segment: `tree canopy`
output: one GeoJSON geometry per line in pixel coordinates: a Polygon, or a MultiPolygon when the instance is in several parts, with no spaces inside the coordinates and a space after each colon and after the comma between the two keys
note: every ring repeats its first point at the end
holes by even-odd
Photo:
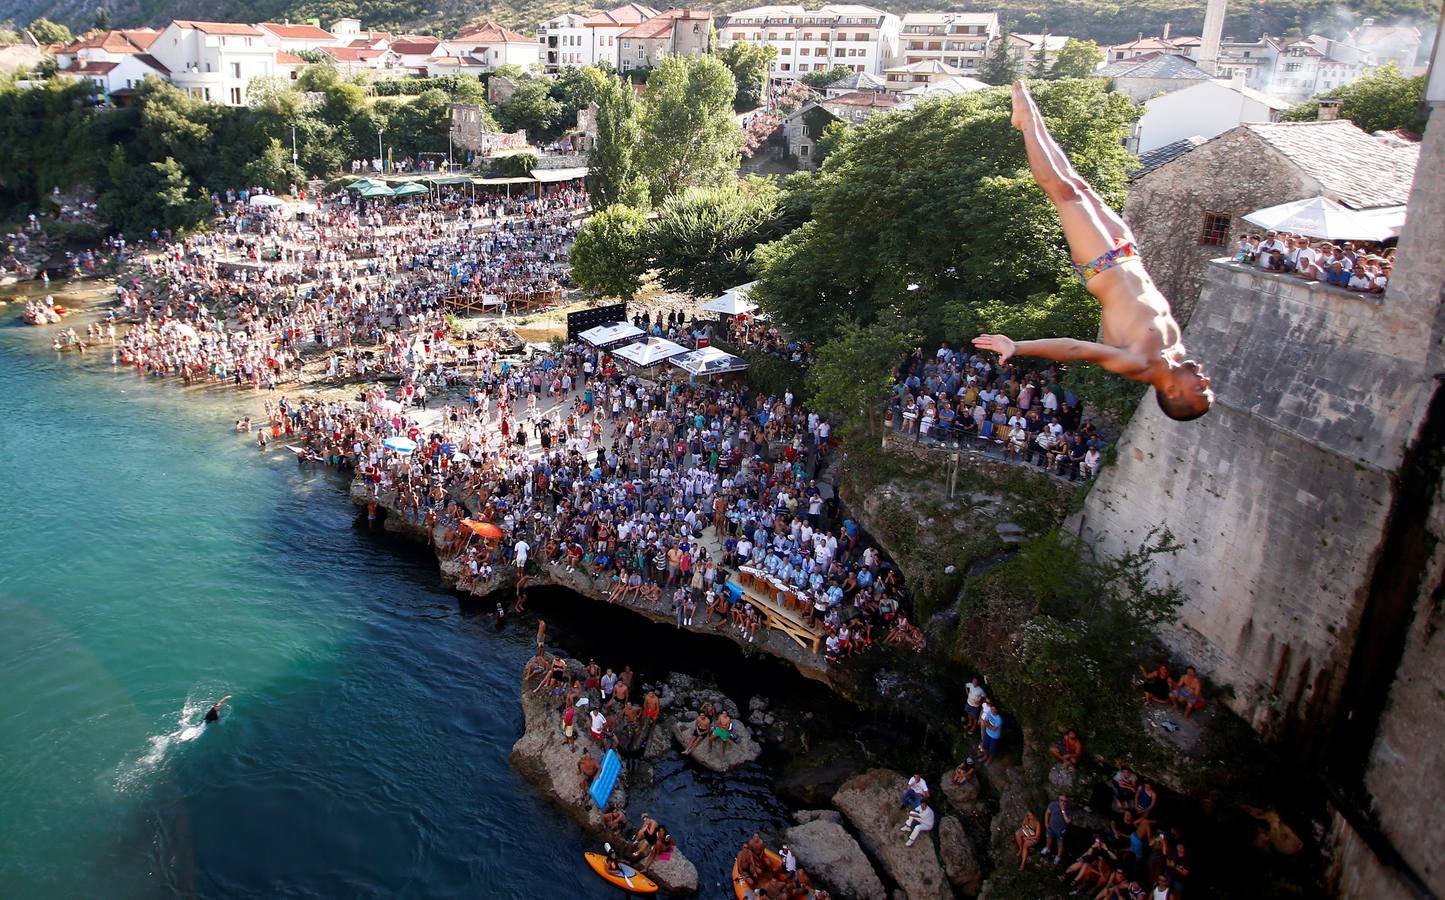
{"type": "Polygon", "coordinates": [[[809,72],[801,76],[799,80],[804,84],[818,90],[822,90],[831,84],[854,73],[850,67],[843,65],[835,65],[825,70],[809,72]]]}
{"type": "MultiPolygon", "coordinates": [[[[771,314],[805,336],[825,336],[846,319],[864,325],[899,316],[926,335],[954,334],[1003,321],[1054,335],[1090,337],[1097,324],[1098,307],[1072,280],[1057,215],[1028,172],[1021,136],[1010,125],[1009,92],[998,90],[932,100],[896,114],[875,117],[853,130],[809,180],[789,183],[789,192],[802,191],[813,218],[801,227],[755,251],[761,283],[753,294],[771,314]]],[[[1121,143],[1136,113],[1127,100],[1093,81],[1070,80],[1036,84],[1036,97],[1050,127],[1082,175],[1116,206],[1122,201],[1129,158],[1121,143]]]]}
{"type": "Polygon", "coordinates": [[[40,44],[66,44],[72,42],[74,37],[69,27],[42,17],[31,21],[27,28],[40,44]]]}
{"type": "Polygon", "coordinates": [[[733,76],[724,64],[713,57],[667,56],[650,74],[641,120],[640,167],[648,181],[650,198],[656,203],[691,186],[719,185],[736,176],[743,138],[732,108],[736,88],[733,76]]]}
{"type": "Polygon", "coordinates": [[[1008,36],[1012,30],[1013,23],[1006,23],[1001,30],[999,35],[992,41],[980,70],[980,79],[992,85],[1006,85],[1019,78],[1021,68],[1019,60],[1010,46],[1008,36]]]}
{"type": "Polygon", "coordinates": [[[581,286],[599,294],[629,300],[635,295],[647,270],[647,242],[649,230],[645,215],[637,209],[621,204],[613,204],[590,218],[580,228],[570,255],[573,279],[581,286]]]}
{"type": "Polygon", "coordinates": [[[1425,80],[1423,76],[1407,77],[1393,61],[1369,75],[1292,107],[1280,115],[1285,121],[1310,121],[1317,118],[1320,100],[1327,97],[1340,100],[1339,116],[1351,121],[1367,132],[1402,129],[1417,134],[1423,134],[1428,113],[1422,107],[1425,80]]]}
{"type": "Polygon", "coordinates": [[[736,89],[732,107],[739,112],[755,109],[762,106],[769,65],[777,55],[777,49],[771,46],[750,44],[744,41],[738,41],[720,50],[716,55],[731,71],[736,82],[736,89]]]}
{"type": "Polygon", "coordinates": [[[635,206],[646,205],[646,185],[638,170],[636,156],[641,137],[641,127],[639,103],[630,84],[618,76],[612,74],[596,99],[598,105],[596,142],[589,155],[589,190],[593,208],[604,209],[615,203],[625,203],[635,206]]]}
{"type": "Polygon", "coordinates": [[[780,189],[771,181],[752,177],[742,182],[712,188],[694,187],[668,199],[659,207],[649,243],[652,262],[664,287],[703,296],[715,294],[749,280],[754,247],[780,235],[780,189]]]}
{"type": "Polygon", "coordinates": [[[1095,41],[1069,38],[1056,54],[1054,65],[1050,73],[1055,78],[1087,77],[1105,60],[1105,54],[1095,41]]]}

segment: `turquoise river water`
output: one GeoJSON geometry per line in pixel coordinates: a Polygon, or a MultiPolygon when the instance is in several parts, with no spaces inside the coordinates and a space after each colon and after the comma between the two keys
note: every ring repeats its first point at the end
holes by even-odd
{"type": "MultiPolygon", "coordinates": [[[[181,389],[50,353],[43,335],[6,312],[0,330],[0,492],[7,510],[0,570],[0,894],[8,898],[95,897],[616,897],[581,864],[587,838],[512,772],[506,754],[522,729],[517,680],[536,622],[514,622],[501,629],[439,587],[432,557],[358,533],[337,475],[298,467],[284,450],[263,455],[228,426],[239,413],[259,413],[256,397],[223,393],[183,399],[181,389]],[[218,726],[199,727],[204,708],[223,694],[235,695],[218,726]]],[[[717,780],[674,761],[659,763],[655,783],[633,791],[632,816],[652,806],[700,867],[704,897],[722,894],[732,853],[752,829],[778,824],[786,814],[759,770],[717,780]]],[[[547,612],[560,644],[577,654],[617,647],[627,622],[594,629],[581,602],[547,612]]]]}

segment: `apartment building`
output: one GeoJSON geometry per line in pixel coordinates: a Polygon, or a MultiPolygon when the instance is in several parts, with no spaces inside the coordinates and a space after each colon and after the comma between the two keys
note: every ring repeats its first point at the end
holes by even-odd
{"type": "Polygon", "coordinates": [[[774,80],[791,80],[815,71],[825,71],[836,66],[844,66],[858,73],[878,75],[898,56],[900,20],[892,14],[867,6],[831,3],[816,10],[806,10],[801,6],[765,6],[742,10],[728,15],[719,28],[719,44],[724,47],[737,41],[772,46],[778,51],[769,73],[774,80]]]}
{"type": "Polygon", "coordinates": [[[979,72],[988,53],[991,42],[999,36],[1000,28],[997,13],[941,13],[925,12],[904,14],[901,23],[899,56],[902,66],[935,62],[949,67],[964,75],[973,76],[979,72]]]}

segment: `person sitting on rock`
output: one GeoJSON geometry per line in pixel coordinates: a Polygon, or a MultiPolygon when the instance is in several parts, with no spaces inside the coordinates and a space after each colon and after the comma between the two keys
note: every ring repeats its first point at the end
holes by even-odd
{"type": "Polygon", "coordinates": [[[630,825],[625,814],[616,804],[612,802],[607,808],[602,817],[603,827],[612,833],[625,836],[630,829],[630,825]]]}
{"type": "Polygon", "coordinates": [[[1141,665],[1139,668],[1140,674],[1135,683],[1142,689],[1144,702],[1151,703],[1165,704],[1169,702],[1170,694],[1174,684],[1167,665],[1162,662],[1155,668],[1147,670],[1141,665]]]}
{"type": "Polygon", "coordinates": [[[1053,745],[1050,751],[1052,755],[1066,766],[1070,770],[1076,769],[1082,757],[1083,750],[1082,743],[1074,729],[1069,729],[1064,732],[1061,741],[1053,745]]]}
{"type": "Polygon", "coordinates": [[[960,785],[975,781],[976,777],[976,772],[975,761],[972,757],[968,757],[956,767],[951,776],[951,780],[954,785],[960,785]]]}
{"type": "Polygon", "coordinates": [[[1176,684],[1174,689],[1170,694],[1170,701],[1172,706],[1177,709],[1182,710],[1186,719],[1190,718],[1193,712],[1200,710],[1205,706],[1202,684],[1193,666],[1189,666],[1176,684]]]}
{"type": "Polygon", "coordinates": [[[733,723],[731,717],[726,711],[721,711],[714,721],[708,741],[709,748],[717,741],[721,741],[722,746],[719,752],[724,752],[733,739],[732,731],[733,723]]]}
{"type": "Polygon", "coordinates": [[[936,815],[925,798],[919,801],[918,806],[909,812],[904,825],[900,830],[911,833],[904,844],[909,847],[913,846],[920,835],[933,830],[936,820],[936,815]]]}
{"type": "Polygon", "coordinates": [[[711,732],[711,719],[703,712],[699,712],[694,724],[693,734],[688,745],[683,752],[683,755],[690,755],[693,751],[711,732]]]}
{"type": "Polygon", "coordinates": [[[929,795],[929,789],[927,783],[921,774],[916,774],[909,778],[902,796],[901,804],[904,808],[911,809],[917,808],[921,801],[926,800],[929,795]]]}
{"type": "Polygon", "coordinates": [[[577,764],[577,769],[579,776],[581,793],[585,796],[590,787],[592,780],[600,772],[601,767],[596,758],[591,755],[590,750],[584,747],[581,756],[577,764]]]}
{"type": "Polygon", "coordinates": [[[1042,829],[1038,819],[1032,810],[1028,810],[1020,827],[1015,833],[1015,845],[1020,858],[1019,871],[1023,871],[1027,863],[1029,854],[1033,847],[1036,846],[1041,836],[1042,829]]]}

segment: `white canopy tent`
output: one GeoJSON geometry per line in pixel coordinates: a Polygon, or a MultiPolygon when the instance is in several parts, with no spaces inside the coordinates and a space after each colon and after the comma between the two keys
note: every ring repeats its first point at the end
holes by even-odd
{"type": "Polygon", "coordinates": [[[750,291],[758,282],[754,281],[730,288],[718,297],[702,305],[699,311],[731,315],[752,314],[758,306],[749,299],[750,291]]]}
{"type": "Polygon", "coordinates": [[[1263,229],[1287,232],[1329,240],[1353,240],[1380,241],[1393,236],[1391,229],[1374,217],[1345,207],[1327,197],[1321,196],[1291,202],[1255,211],[1244,216],[1245,220],[1263,229]]]}
{"type": "Polygon", "coordinates": [[[672,357],[671,362],[693,376],[718,374],[748,369],[748,363],[739,357],[714,347],[703,347],[682,355],[672,357]]]}
{"type": "Polygon", "coordinates": [[[661,363],[669,359],[688,352],[686,348],[667,339],[658,337],[651,337],[646,340],[626,345],[612,351],[612,355],[643,368],[647,368],[661,363]]]}
{"type": "Polygon", "coordinates": [[[250,197],[248,202],[250,206],[259,207],[280,207],[285,205],[284,201],[274,195],[262,194],[258,194],[250,197]]]}
{"type": "Polygon", "coordinates": [[[583,332],[579,336],[583,341],[595,347],[602,347],[639,337],[644,334],[643,330],[623,321],[598,326],[583,332]]]}
{"type": "Polygon", "coordinates": [[[590,169],[586,167],[573,167],[571,168],[545,169],[534,169],[531,173],[532,178],[541,183],[556,183],[585,178],[588,176],[590,169]]]}

